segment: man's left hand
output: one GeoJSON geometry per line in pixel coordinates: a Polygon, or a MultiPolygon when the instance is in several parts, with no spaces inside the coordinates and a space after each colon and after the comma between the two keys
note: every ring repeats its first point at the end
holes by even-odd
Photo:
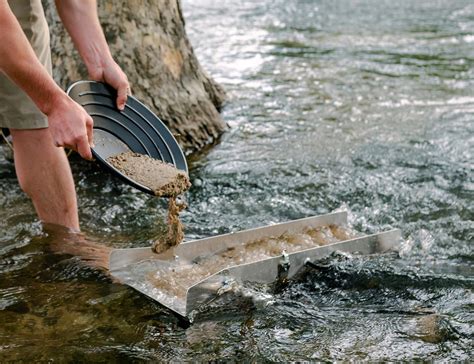
{"type": "Polygon", "coordinates": [[[118,110],[124,110],[128,95],[130,95],[130,86],[127,77],[117,63],[113,60],[108,60],[110,61],[105,62],[101,68],[94,69],[89,71],[89,76],[92,80],[106,83],[113,87],[117,92],[117,98],[116,102],[118,110]]]}

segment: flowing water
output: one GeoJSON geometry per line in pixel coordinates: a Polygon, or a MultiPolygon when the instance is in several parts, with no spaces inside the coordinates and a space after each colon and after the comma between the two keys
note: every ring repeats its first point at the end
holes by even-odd
{"type": "MultiPolygon", "coordinates": [[[[76,258],[52,253],[53,238],[43,233],[28,199],[18,190],[12,162],[6,158],[6,146],[0,154],[0,361],[19,359],[26,361],[112,361],[141,360],[206,361],[219,359],[270,361],[327,360],[468,360],[473,354],[474,315],[473,222],[474,6],[471,0],[345,0],[335,1],[297,0],[252,1],[183,0],[187,30],[201,63],[228,90],[229,100],[222,114],[231,127],[216,146],[190,158],[191,189],[187,195],[188,209],[183,214],[187,239],[209,236],[348,208],[353,228],[366,234],[394,227],[402,229],[405,240],[399,256],[360,257],[335,255],[319,263],[320,267],[279,292],[268,292],[264,286],[247,288],[271,296],[272,305],[251,306],[231,300],[213,303],[209,310],[197,314],[194,325],[186,328],[168,311],[133,290],[112,282],[106,275],[80,264],[76,258]]],[[[89,163],[73,158],[83,231],[93,240],[112,247],[149,246],[165,229],[166,203],[129,188],[89,163]]]]}

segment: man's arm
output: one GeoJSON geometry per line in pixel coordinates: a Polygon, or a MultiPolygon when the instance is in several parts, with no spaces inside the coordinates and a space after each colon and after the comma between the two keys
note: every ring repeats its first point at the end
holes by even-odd
{"type": "Polygon", "coordinates": [[[97,7],[96,0],[55,0],[56,6],[61,19],[86,65],[90,78],[93,80],[106,82],[117,90],[117,107],[122,111],[126,103],[127,95],[130,91],[128,80],[125,74],[112,58],[104,35],[97,16],[97,7]]]}
{"type": "Polygon", "coordinates": [[[93,121],[84,109],[67,96],[54,81],[39,61],[36,56],[6,0],[0,0],[0,70],[5,74],[15,83],[24,90],[42,112],[48,117],[49,127],[54,141],[57,146],[64,146],[76,150],[83,158],[92,159],[90,147],[92,140],[92,129],[93,121]]]}

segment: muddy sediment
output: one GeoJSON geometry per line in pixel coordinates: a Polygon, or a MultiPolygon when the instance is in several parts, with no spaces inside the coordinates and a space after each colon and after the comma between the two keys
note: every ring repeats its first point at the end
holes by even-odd
{"type": "Polygon", "coordinates": [[[184,172],[177,169],[172,165],[139,153],[130,152],[126,152],[108,158],[107,161],[128,177],[137,182],[151,189],[157,197],[169,197],[168,216],[167,220],[168,226],[168,231],[164,239],[159,239],[153,243],[152,250],[159,254],[174,246],[179,244],[184,240],[183,225],[179,218],[179,212],[187,206],[183,203],[178,203],[176,198],[191,186],[188,175],[184,172]]]}
{"type": "Polygon", "coordinates": [[[188,264],[181,265],[161,266],[146,277],[162,295],[164,299],[172,298],[179,300],[183,300],[189,287],[219,271],[230,267],[262,260],[273,257],[281,256],[283,250],[290,253],[347,240],[357,237],[359,233],[346,226],[331,225],[305,229],[302,233],[294,233],[288,232],[279,236],[270,236],[248,242],[244,244],[228,248],[216,254],[197,257],[188,264]]]}
{"type": "Polygon", "coordinates": [[[128,177],[141,184],[151,189],[156,196],[161,197],[174,197],[182,193],[191,186],[189,178],[185,172],[179,170],[172,165],[139,153],[130,152],[126,152],[108,158],[107,161],[128,177]]]}

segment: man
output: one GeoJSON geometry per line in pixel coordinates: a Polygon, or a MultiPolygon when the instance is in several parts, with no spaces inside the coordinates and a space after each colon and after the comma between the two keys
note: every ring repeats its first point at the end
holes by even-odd
{"type": "MultiPolygon", "coordinates": [[[[48,28],[40,0],[0,0],[0,127],[9,128],[13,141],[15,167],[20,186],[31,198],[38,216],[43,222],[61,225],[79,231],[79,226],[76,195],[71,171],[63,147],[67,147],[77,151],[84,159],[91,159],[92,131],[93,121],[83,108],[68,97],[64,91],[57,86],[51,76],[51,60],[48,28]]],[[[123,110],[129,91],[129,84],[126,76],[112,58],[97,16],[97,5],[95,0],[56,0],[56,6],[61,19],[86,65],[91,79],[108,83],[117,90],[117,107],[123,110]]]]}

